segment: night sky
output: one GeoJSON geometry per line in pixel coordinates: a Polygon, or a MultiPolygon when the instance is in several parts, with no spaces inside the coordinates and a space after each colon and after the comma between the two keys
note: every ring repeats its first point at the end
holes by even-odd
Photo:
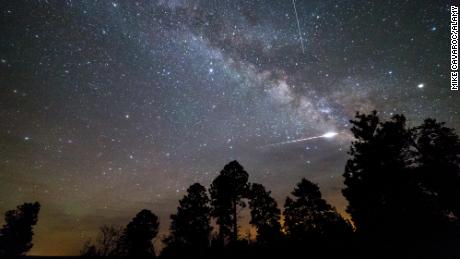
{"type": "Polygon", "coordinates": [[[0,4],[0,214],[26,201],[39,201],[42,205],[31,254],[77,254],[85,240],[95,235],[98,227],[104,224],[126,225],[140,209],[147,208],[160,216],[162,234],[167,234],[169,220],[185,190],[192,183],[199,182],[207,186],[228,161],[237,159],[250,174],[250,181],[262,183],[271,191],[282,207],[285,197],[303,176],[319,184],[325,197],[343,213],[346,203],[340,192],[344,167],[351,138],[349,121],[356,111],[366,112],[376,109],[385,117],[404,112],[412,126],[429,116],[447,122],[448,126],[460,129],[460,93],[450,91],[449,79],[450,19],[449,7],[445,1],[385,0],[365,1],[297,0],[298,25],[292,0],[168,0],[132,1],[29,1],[7,0],[0,4]],[[327,132],[338,132],[338,136],[276,145],[272,144],[323,135],[327,132]]]}

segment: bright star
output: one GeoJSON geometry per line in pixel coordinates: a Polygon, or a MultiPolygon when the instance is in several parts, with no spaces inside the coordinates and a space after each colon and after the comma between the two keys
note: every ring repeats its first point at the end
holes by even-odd
{"type": "Polygon", "coordinates": [[[422,87],[423,89],[424,85],[425,84],[421,83],[416,86],[421,89],[422,87]]]}

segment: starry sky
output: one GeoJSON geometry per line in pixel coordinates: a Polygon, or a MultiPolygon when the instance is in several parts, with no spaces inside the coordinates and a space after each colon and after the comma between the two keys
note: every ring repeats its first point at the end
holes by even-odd
{"type": "Polygon", "coordinates": [[[282,206],[285,197],[303,176],[319,184],[325,197],[343,213],[347,202],[341,197],[342,175],[350,142],[349,121],[356,111],[366,112],[377,109],[383,117],[404,112],[411,126],[430,116],[446,122],[448,126],[460,129],[459,94],[449,90],[449,6],[445,1],[422,0],[351,1],[337,0],[176,0],[116,1],[65,0],[32,1],[8,0],[0,2],[0,214],[26,201],[39,201],[42,205],[31,255],[77,255],[85,240],[93,236],[102,224],[125,225],[142,208],[150,209],[160,217],[162,234],[166,234],[171,214],[188,186],[197,181],[207,186],[227,162],[237,159],[250,174],[250,181],[265,184],[282,206]],[[293,143],[273,144],[322,135],[327,132],[338,132],[334,138],[318,138],[293,143]]]}

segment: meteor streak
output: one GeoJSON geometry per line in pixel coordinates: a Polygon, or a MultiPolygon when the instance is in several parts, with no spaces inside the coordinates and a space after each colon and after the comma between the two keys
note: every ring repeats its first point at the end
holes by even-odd
{"type": "Polygon", "coordinates": [[[333,138],[339,134],[339,133],[330,131],[332,132],[327,132],[322,135],[318,136],[309,137],[307,138],[303,138],[287,141],[271,144],[263,146],[262,147],[280,146],[282,145],[295,143],[307,141],[320,138],[326,138],[328,139],[333,138]]]}
{"type": "Polygon", "coordinates": [[[302,49],[302,53],[305,54],[305,46],[304,48],[303,38],[301,33],[299,20],[297,11],[296,6],[295,0],[292,0],[295,14],[297,24],[298,34],[299,34],[299,38],[301,45],[302,49]]]}

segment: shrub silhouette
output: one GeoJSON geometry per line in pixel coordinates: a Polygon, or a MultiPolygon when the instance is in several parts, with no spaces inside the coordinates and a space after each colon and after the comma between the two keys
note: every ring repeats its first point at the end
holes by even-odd
{"type": "Polygon", "coordinates": [[[124,230],[120,227],[108,225],[105,225],[100,228],[99,233],[96,239],[95,243],[92,243],[90,239],[85,243],[83,248],[81,252],[80,252],[82,256],[101,256],[105,257],[110,256],[115,256],[119,255],[118,247],[120,240],[124,230]]]}

